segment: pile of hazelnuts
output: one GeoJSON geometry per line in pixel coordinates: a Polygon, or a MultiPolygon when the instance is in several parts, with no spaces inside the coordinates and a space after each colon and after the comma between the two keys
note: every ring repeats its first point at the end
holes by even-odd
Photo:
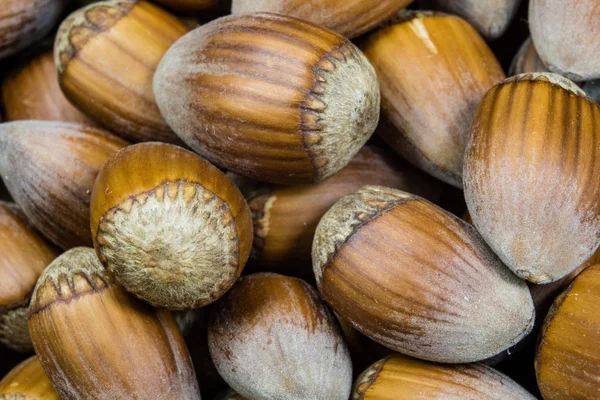
{"type": "Polygon", "coordinates": [[[0,7],[0,92],[3,121],[0,125],[0,373],[0,399],[283,400],[509,399],[600,399],[600,172],[600,74],[600,0],[232,0],[44,0],[2,0],[0,7]]]}

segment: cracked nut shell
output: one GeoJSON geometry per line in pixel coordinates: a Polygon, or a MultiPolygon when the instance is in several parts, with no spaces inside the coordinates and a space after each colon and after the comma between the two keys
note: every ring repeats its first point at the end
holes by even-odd
{"type": "Polygon", "coordinates": [[[164,56],[155,74],[154,89],[158,105],[169,126],[193,149],[224,169],[258,180],[284,184],[316,183],[333,175],[346,165],[373,133],[379,118],[379,87],[374,70],[362,53],[346,38],[325,28],[293,18],[274,14],[259,13],[224,17],[197,28],[177,41],[164,56]]]}
{"type": "Polygon", "coordinates": [[[212,311],[208,333],[210,352],[219,372],[230,386],[241,395],[250,399],[307,400],[317,399],[344,400],[349,398],[352,382],[352,364],[348,350],[334,317],[318,297],[316,290],[302,280],[272,273],[262,273],[243,277],[216,305],[212,311]]]}
{"type": "Polygon", "coordinates": [[[517,343],[532,330],[534,319],[534,306],[527,285],[502,264],[471,225],[419,197],[397,190],[374,186],[365,186],[357,191],[341,199],[327,212],[318,225],[313,244],[313,265],[318,286],[324,299],[336,313],[348,321],[359,331],[376,341],[398,352],[431,361],[454,363],[474,362],[491,357],[517,343]]]}
{"type": "Polygon", "coordinates": [[[98,175],[91,198],[91,228],[94,246],[101,261],[125,289],[153,305],[173,309],[197,308],[213,302],[227,291],[240,275],[249,255],[252,239],[252,223],[250,211],[242,195],[232,182],[218,169],[196,154],[173,145],[155,142],[132,145],[119,152],[106,163],[98,175]]]}
{"type": "Polygon", "coordinates": [[[117,284],[99,262],[93,249],[80,247],[68,251],[56,259],[41,275],[34,291],[29,310],[29,329],[37,355],[53,386],[62,399],[148,399],[199,400],[200,396],[197,382],[190,356],[172,315],[168,310],[156,309],[130,295],[117,284]]]}
{"type": "Polygon", "coordinates": [[[600,243],[600,168],[600,107],[590,99],[573,83],[559,75],[546,73],[516,75],[495,86],[483,98],[475,115],[464,164],[465,197],[473,223],[484,239],[505,264],[519,276],[534,283],[547,283],[560,279],[578,267],[592,255],[600,243]]]}
{"type": "Polygon", "coordinates": [[[173,142],[179,141],[163,119],[157,107],[152,89],[152,81],[156,67],[166,51],[175,41],[189,30],[185,24],[163,9],[145,1],[131,0],[107,0],[93,3],[74,12],[62,22],[55,39],[54,54],[60,85],[66,97],[89,117],[113,132],[134,142],[154,140],[173,142]]]}

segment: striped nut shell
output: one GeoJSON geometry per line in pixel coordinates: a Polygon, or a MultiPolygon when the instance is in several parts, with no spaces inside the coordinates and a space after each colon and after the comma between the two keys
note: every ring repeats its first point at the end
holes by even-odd
{"type": "Polygon", "coordinates": [[[135,142],[154,140],[180,142],[163,119],[157,107],[152,89],[152,81],[156,67],[166,51],[175,41],[189,30],[185,24],[159,7],[145,1],[133,0],[107,0],[93,3],[74,12],[63,21],[55,39],[54,54],[60,85],[66,97],[78,108],[94,120],[117,134],[135,142]]]}
{"type": "Polygon", "coordinates": [[[380,23],[392,17],[396,12],[410,4],[414,0],[323,0],[316,2],[301,0],[232,0],[232,14],[239,14],[257,12],[269,12],[287,15],[302,19],[328,28],[346,37],[353,38],[365,33],[374,28],[380,23]]]}
{"type": "Polygon", "coordinates": [[[529,28],[539,56],[552,72],[560,74],[574,81],[580,81],[600,78],[600,3],[596,0],[529,0],[529,28]]]}
{"type": "Polygon", "coordinates": [[[533,396],[510,378],[488,366],[479,364],[453,365],[447,365],[435,364],[401,355],[396,354],[390,356],[375,363],[365,370],[357,379],[352,396],[352,400],[396,400],[401,392],[402,398],[409,399],[434,400],[440,399],[447,400],[463,400],[467,399],[488,400],[536,400],[533,396]]]}
{"type": "Polygon", "coordinates": [[[425,8],[439,10],[455,14],[463,18],[468,22],[483,36],[489,40],[496,39],[504,34],[512,21],[519,7],[521,0],[454,0],[450,1],[446,0],[423,0],[419,3],[425,8]]]}
{"type": "Polygon", "coordinates": [[[545,320],[538,342],[535,364],[538,385],[545,400],[582,399],[597,399],[600,394],[600,349],[598,345],[600,338],[600,265],[596,264],[583,271],[573,282],[555,301],[545,320]]]}
{"type": "Polygon", "coordinates": [[[14,54],[41,39],[60,21],[61,14],[68,2],[65,0],[3,0],[0,9],[0,60],[14,54]]]}
{"type": "Polygon", "coordinates": [[[27,311],[30,297],[39,276],[46,267],[58,254],[55,248],[49,245],[27,224],[18,208],[12,203],[0,201],[0,265],[0,327],[0,343],[14,350],[30,352],[33,350],[27,326],[27,311]]]}
{"type": "Polygon", "coordinates": [[[173,145],[155,142],[131,145],[119,152],[106,163],[98,175],[92,194],[91,205],[91,229],[94,246],[101,261],[125,289],[153,305],[173,309],[197,308],[212,302],[225,293],[239,277],[249,255],[252,241],[252,223],[250,211],[242,195],[232,182],[218,169],[196,154],[173,145]]]}
{"type": "Polygon", "coordinates": [[[189,146],[220,166],[244,176],[273,183],[294,184],[319,182],[334,174],[347,164],[375,130],[379,117],[379,87],[374,70],[360,51],[348,39],[325,28],[293,18],[272,14],[259,13],[225,17],[211,22],[187,34],[171,47],[159,65],[154,80],[154,91],[160,109],[168,124],[189,146]]]}
{"type": "Polygon", "coordinates": [[[62,399],[138,399],[199,400],[200,396],[197,382],[190,356],[172,315],[168,310],[154,308],[130,295],[119,286],[99,262],[92,248],[78,247],[65,252],[50,264],[40,277],[33,294],[28,314],[28,325],[36,353],[54,388],[62,399]]]}
{"type": "Polygon", "coordinates": [[[374,186],[366,186],[340,200],[324,215],[318,226],[313,244],[313,264],[318,286],[325,301],[342,317],[347,320],[358,330],[378,342],[396,351],[430,361],[457,363],[479,361],[494,355],[518,342],[532,330],[534,319],[534,306],[526,283],[518,278],[498,260],[472,226],[423,199],[398,190],[374,186]]]}
{"type": "Polygon", "coordinates": [[[245,193],[253,217],[254,231],[253,251],[251,257],[257,261],[258,268],[288,275],[294,275],[302,277],[313,275],[311,264],[311,248],[315,230],[320,219],[331,206],[342,197],[353,192],[366,184],[390,187],[421,195],[433,201],[438,199],[441,189],[439,182],[422,173],[407,163],[389,155],[379,148],[367,145],[363,147],[343,169],[335,175],[316,185],[285,186],[281,185],[257,184],[245,193]]]}
{"type": "Polygon", "coordinates": [[[89,210],[91,191],[98,172],[109,157],[127,145],[125,141],[103,130],[76,123],[67,123],[52,121],[16,121],[0,124],[0,174],[9,192],[32,225],[45,236],[61,248],[66,249],[76,246],[92,244],[89,228],[89,210]]]}
{"type": "Polygon", "coordinates": [[[412,163],[430,174],[456,187],[462,187],[462,161],[472,118],[478,103],[487,90],[504,78],[504,74],[496,58],[480,35],[465,21],[457,17],[438,13],[410,11],[400,14],[388,24],[370,35],[362,42],[361,47],[377,72],[381,84],[383,125],[378,130],[378,134],[397,152],[412,163]]]}
{"type": "Polygon", "coordinates": [[[208,333],[210,353],[219,372],[228,384],[239,394],[250,399],[305,400],[321,399],[336,400],[345,400],[349,398],[352,385],[352,364],[348,350],[334,317],[319,298],[317,292],[307,283],[299,279],[271,273],[262,273],[245,276],[218,302],[212,312],[208,333]]]}
{"type": "Polygon", "coordinates": [[[534,283],[547,283],[560,279],[579,266],[591,256],[600,242],[600,130],[600,107],[588,98],[576,85],[559,75],[541,73],[517,75],[506,80],[489,91],[483,99],[474,118],[471,137],[466,153],[464,170],[466,202],[475,226],[500,259],[519,276],[534,283]]]}

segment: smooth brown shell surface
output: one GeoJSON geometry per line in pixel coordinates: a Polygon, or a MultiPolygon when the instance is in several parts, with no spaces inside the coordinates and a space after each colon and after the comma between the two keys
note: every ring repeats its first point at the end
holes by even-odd
{"type": "Polygon", "coordinates": [[[476,399],[481,400],[534,400],[535,398],[515,382],[505,375],[487,366],[478,364],[460,365],[449,365],[435,364],[400,355],[392,355],[372,365],[360,375],[356,382],[351,400],[397,400],[402,393],[402,398],[409,399],[432,400],[440,399],[451,400],[476,399]]]}
{"type": "Polygon", "coordinates": [[[474,118],[471,138],[467,149],[464,168],[466,201],[475,226],[500,259],[519,276],[534,283],[546,283],[560,279],[582,264],[597,249],[600,239],[600,170],[599,163],[600,108],[573,83],[555,74],[523,74],[508,79],[490,90],[483,99],[474,118]]]}
{"type": "Polygon", "coordinates": [[[321,301],[313,288],[302,280],[275,274],[256,274],[243,277],[224,297],[213,311],[209,327],[209,346],[212,357],[221,375],[236,392],[251,399],[277,399],[281,400],[302,399],[349,399],[352,382],[352,365],[348,351],[334,318],[321,301]]]}
{"type": "Polygon", "coordinates": [[[510,76],[525,73],[548,72],[548,69],[540,58],[530,36],[523,44],[514,58],[510,67],[510,76]]]}
{"type": "Polygon", "coordinates": [[[490,40],[498,38],[504,34],[512,21],[519,7],[521,0],[454,0],[450,1],[446,0],[425,0],[420,2],[426,8],[439,10],[455,14],[463,18],[472,25],[480,33],[487,39],[490,40]]]}
{"type": "Polygon", "coordinates": [[[65,97],[59,86],[52,50],[41,53],[34,57],[21,67],[8,74],[2,84],[2,96],[4,112],[7,121],[22,120],[53,120],[67,122],[77,122],[89,124],[93,124],[91,120],[74,107],[65,97]]]}
{"type": "Polygon", "coordinates": [[[37,356],[32,356],[18,365],[7,375],[0,381],[0,400],[59,400],[58,395],[53,388],[51,383],[43,369],[39,361],[37,356]]]}
{"type": "Polygon", "coordinates": [[[572,80],[577,81],[588,80],[600,78],[600,3],[596,0],[530,0],[529,5],[529,26],[532,38],[541,59],[550,71],[563,75],[572,80]]]}
{"type": "Polygon", "coordinates": [[[92,188],[99,170],[109,157],[128,144],[124,141],[105,131],[80,124],[49,121],[17,121],[0,124],[0,174],[11,195],[33,225],[45,236],[60,247],[66,249],[80,245],[92,245],[89,228],[89,207],[92,188]]]}
{"type": "Polygon", "coordinates": [[[356,37],[374,28],[382,22],[390,18],[399,10],[410,4],[414,0],[348,0],[344,1],[332,0],[307,1],[302,0],[232,0],[232,14],[238,14],[256,12],[269,12],[296,17],[328,28],[350,38],[356,37]]]}
{"type": "Polygon", "coordinates": [[[157,107],[152,89],[152,81],[156,67],[167,49],[180,37],[188,31],[187,26],[172,15],[159,7],[145,1],[121,0],[110,0],[93,3],[76,11],[63,21],[57,34],[54,49],[55,62],[58,70],[60,86],[68,99],[88,116],[117,134],[135,142],[154,140],[178,142],[177,138],[164,121],[157,107]]]}
{"type": "Polygon", "coordinates": [[[535,363],[538,385],[545,400],[580,399],[594,399],[600,397],[600,375],[599,371],[600,349],[597,344],[600,340],[600,265],[596,264],[580,274],[566,291],[556,299],[546,319],[540,336],[535,363]]]}
{"type": "Polygon", "coordinates": [[[311,258],[311,248],[315,230],[320,219],[337,200],[366,184],[390,187],[421,195],[435,202],[439,196],[442,187],[435,181],[406,163],[389,156],[382,150],[373,146],[365,146],[356,155],[339,173],[316,185],[288,186],[257,185],[246,197],[252,213],[254,228],[254,241],[252,258],[256,260],[260,269],[287,274],[303,276],[312,275],[311,258]]]}
{"type": "Polygon", "coordinates": [[[43,273],[36,286],[29,311],[29,328],[36,352],[50,380],[61,398],[70,399],[200,399],[197,383],[189,354],[174,319],[169,311],[153,308],[129,295],[115,283],[102,266],[91,248],[75,248],[65,253],[54,261],[43,273]]]}
{"type": "Polygon", "coordinates": [[[361,47],[375,68],[380,81],[382,97],[382,124],[378,130],[379,135],[396,151],[412,163],[430,174],[456,187],[462,187],[462,169],[463,157],[472,118],[478,103],[487,90],[504,78],[504,74],[497,60],[480,35],[465,21],[455,16],[422,12],[406,12],[398,16],[385,26],[371,34],[361,43],[361,47]]]}
{"type": "Polygon", "coordinates": [[[59,20],[62,11],[67,3],[67,0],[3,0],[0,12],[0,59],[5,58],[32,44],[47,34],[59,20]]]}
{"type": "Polygon", "coordinates": [[[162,59],[154,78],[154,91],[158,105],[169,126],[193,149],[221,167],[244,176],[273,183],[288,184],[314,183],[325,179],[343,168],[370,137],[378,123],[380,98],[379,87],[374,70],[362,53],[348,39],[325,28],[293,18],[274,14],[259,13],[224,17],[197,28],[177,41],[162,59]]]}
{"type": "Polygon", "coordinates": [[[91,203],[91,229],[95,247],[101,261],[127,290],[156,306],[178,309],[203,306],[215,300],[231,287],[240,274],[249,256],[252,239],[252,223],[250,211],[241,193],[224,174],[197,154],[172,145],[161,143],[144,143],[131,146],[118,153],[107,162],[100,172],[94,186],[91,203]]]}
{"type": "Polygon", "coordinates": [[[527,285],[508,270],[492,252],[472,226],[423,199],[397,190],[373,186],[366,186],[337,202],[324,216],[318,226],[313,244],[313,264],[318,285],[324,299],[339,315],[347,320],[358,330],[378,342],[396,351],[431,361],[457,363],[478,361],[492,356],[517,343],[532,330],[534,319],[534,307],[527,285]]]}

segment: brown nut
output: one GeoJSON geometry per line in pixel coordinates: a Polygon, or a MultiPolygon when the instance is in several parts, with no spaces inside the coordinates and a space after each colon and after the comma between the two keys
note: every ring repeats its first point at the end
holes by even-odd
{"type": "Polygon", "coordinates": [[[538,385],[545,400],[580,399],[596,399],[600,391],[600,374],[599,370],[600,350],[598,343],[600,339],[600,265],[596,264],[582,272],[573,282],[570,287],[557,298],[546,318],[540,336],[535,363],[538,385]]]}
{"type": "Polygon", "coordinates": [[[478,364],[454,365],[434,364],[397,354],[390,356],[375,363],[362,373],[357,380],[353,391],[352,400],[396,400],[401,392],[403,399],[437,400],[435,399],[454,400],[474,399],[483,400],[536,400],[533,396],[507,376],[487,366],[478,364]]]}
{"type": "Polygon", "coordinates": [[[381,83],[383,124],[377,132],[393,149],[415,165],[432,175],[456,187],[462,187],[462,162],[473,114],[481,98],[487,90],[504,78],[504,74],[494,55],[480,36],[468,23],[457,17],[443,14],[426,12],[407,12],[399,15],[387,25],[366,38],[361,47],[375,68],[381,83]]]}
{"type": "Polygon", "coordinates": [[[302,277],[313,274],[311,264],[311,248],[315,230],[320,219],[331,206],[342,197],[367,184],[391,187],[420,195],[435,201],[439,196],[441,189],[440,184],[406,163],[391,157],[379,148],[365,145],[339,173],[316,185],[288,186],[277,186],[266,184],[257,184],[245,194],[252,213],[254,226],[254,238],[252,257],[262,271],[268,270],[288,275],[296,275],[302,277]]]}
{"type": "Polygon", "coordinates": [[[532,330],[534,318],[534,307],[527,285],[510,272],[492,252],[472,226],[423,199],[398,190],[374,186],[365,186],[356,192],[341,199],[327,212],[318,225],[313,245],[313,264],[318,286],[325,300],[339,315],[347,320],[358,330],[374,340],[396,351],[431,361],[461,363],[483,360],[517,343],[532,330]]]}
{"type": "Polygon", "coordinates": [[[29,312],[29,329],[36,352],[53,386],[62,399],[158,399],[189,400],[200,399],[198,386],[189,354],[173,317],[168,310],[156,309],[132,297],[116,284],[97,259],[93,249],[80,247],[69,250],[58,258],[42,273],[34,291],[29,312]]]}
{"type": "Polygon", "coordinates": [[[117,134],[135,142],[153,140],[178,142],[176,135],[170,130],[161,116],[156,104],[152,90],[152,81],[155,70],[164,53],[177,39],[188,31],[187,26],[171,14],[148,2],[135,0],[107,0],[93,3],[76,11],[63,21],[57,34],[54,50],[55,61],[58,71],[60,86],[68,99],[88,116],[117,134]]]}
{"type": "Polygon", "coordinates": [[[154,1],[170,9],[189,14],[197,14],[201,13],[202,16],[208,12],[221,11],[228,2],[224,0],[156,0],[154,1]]]}
{"type": "Polygon", "coordinates": [[[350,38],[356,37],[374,28],[380,23],[393,16],[396,12],[410,4],[414,0],[324,0],[314,3],[303,0],[232,0],[232,14],[239,14],[257,12],[267,12],[293,16],[328,28],[350,38]]]}
{"type": "Polygon", "coordinates": [[[529,26],[532,38],[538,53],[541,59],[551,72],[560,74],[574,81],[580,81],[600,78],[600,36],[597,31],[600,24],[600,10],[597,0],[530,0],[529,5],[529,26]]]}
{"type": "Polygon", "coordinates": [[[59,87],[52,50],[37,55],[19,68],[13,70],[7,75],[2,84],[2,98],[5,116],[8,121],[19,120],[53,120],[67,122],[77,122],[89,124],[94,124],[67,100],[59,87]]]}
{"type": "Polygon", "coordinates": [[[154,78],[154,91],[160,111],[170,126],[189,146],[218,165],[231,171],[257,180],[285,184],[315,183],[324,180],[345,166],[373,133],[379,118],[379,87],[374,70],[360,51],[348,39],[327,29],[291,17],[258,13],[220,18],[190,32],[172,46],[161,61],[154,78]]]}
{"type": "Polygon", "coordinates": [[[37,356],[32,356],[15,367],[0,382],[0,400],[59,400],[58,396],[42,367],[37,356]]]}
{"type": "Polygon", "coordinates": [[[422,0],[421,5],[427,9],[435,9],[455,14],[463,18],[471,24],[482,35],[489,40],[497,39],[504,34],[512,21],[519,7],[521,0],[454,0],[450,1],[446,0],[422,0]]]}
{"type": "Polygon", "coordinates": [[[228,384],[241,395],[253,399],[277,399],[281,400],[302,399],[349,399],[352,382],[352,366],[348,350],[334,318],[321,301],[313,288],[302,280],[275,274],[266,273],[244,276],[217,304],[211,315],[208,334],[211,355],[220,373],[228,384]]]}
{"type": "Polygon", "coordinates": [[[510,76],[524,73],[549,72],[548,69],[540,58],[530,36],[523,44],[514,58],[510,67],[510,76]]]}
{"type": "Polygon", "coordinates": [[[517,75],[506,80],[489,91],[483,99],[474,118],[471,137],[465,157],[464,176],[466,201],[475,226],[500,259],[519,276],[534,283],[548,283],[559,279],[571,272],[591,256],[598,246],[600,233],[600,173],[597,162],[600,158],[600,146],[596,145],[600,131],[600,108],[575,85],[559,75],[542,73],[517,75]]]}
{"type": "Polygon", "coordinates": [[[50,31],[59,20],[61,14],[68,2],[67,0],[3,0],[0,9],[0,60],[12,55],[42,38],[50,31]]]}
{"type": "Polygon", "coordinates": [[[114,277],[125,289],[153,305],[174,309],[197,308],[213,302],[227,291],[240,275],[249,255],[252,238],[252,224],[250,211],[242,195],[232,182],[218,169],[196,154],[173,145],[155,142],[129,146],[112,157],[101,170],[94,186],[91,202],[91,228],[94,246],[101,261],[114,277]]]}
{"type": "Polygon", "coordinates": [[[93,183],[101,167],[111,155],[128,144],[124,141],[105,131],[80,124],[49,121],[17,121],[0,124],[0,174],[10,193],[29,220],[38,230],[53,242],[64,249],[80,245],[91,245],[92,241],[89,229],[89,205],[93,183]]]}
{"type": "Polygon", "coordinates": [[[29,352],[33,350],[27,326],[27,310],[31,294],[40,274],[58,254],[56,250],[50,246],[35,232],[25,222],[14,204],[0,201],[0,264],[0,342],[13,350],[29,352]]]}

